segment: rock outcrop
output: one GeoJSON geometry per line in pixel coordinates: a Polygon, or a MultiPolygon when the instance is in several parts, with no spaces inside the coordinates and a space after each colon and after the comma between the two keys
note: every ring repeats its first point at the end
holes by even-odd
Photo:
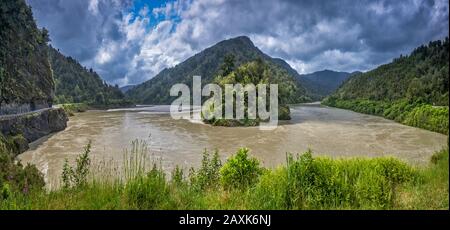
{"type": "Polygon", "coordinates": [[[52,108],[24,114],[5,116],[0,117],[0,132],[8,141],[10,147],[16,155],[28,149],[28,143],[32,142],[51,133],[63,130],[66,128],[68,119],[66,114],[62,108],[52,108]]]}

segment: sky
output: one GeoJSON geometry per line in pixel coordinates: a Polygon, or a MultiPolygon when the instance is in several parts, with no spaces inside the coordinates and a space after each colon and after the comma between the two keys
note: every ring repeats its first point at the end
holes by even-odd
{"type": "Polygon", "coordinates": [[[26,0],[31,7],[38,26],[47,28],[50,32],[51,44],[65,55],[75,58],[83,65],[94,70],[109,83],[121,85],[137,84],[152,78],[165,68],[172,67],[204,49],[222,40],[244,35],[249,37],[257,47],[270,56],[284,59],[301,74],[327,69],[339,71],[367,71],[381,64],[390,62],[393,58],[410,53],[415,47],[433,40],[442,39],[449,35],[449,6],[447,0],[404,0],[400,1],[384,0],[341,0],[337,1],[319,0],[175,0],[168,1],[153,0],[26,0]]]}

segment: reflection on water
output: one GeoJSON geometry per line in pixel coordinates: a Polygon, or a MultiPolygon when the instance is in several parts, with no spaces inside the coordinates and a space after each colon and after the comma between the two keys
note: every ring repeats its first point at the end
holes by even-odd
{"type": "Polygon", "coordinates": [[[120,163],[124,154],[124,149],[129,148],[132,140],[137,139],[146,140],[150,150],[149,155],[162,158],[162,166],[169,172],[176,164],[186,168],[199,166],[203,149],[213,150],[217,148],[224,159],[241,147],[248,147],[253,155],[262,161],[265,166],[271,167],[285,163],[286,152],[300,153],[310,148],[317,156],[322,154],[334,157],[365,156],[371,157],[393,155],[413,163],[426,163],[434,151],[438,150],[447,144],[447,136],[403,125],[378,117],[356,113],[350,111],[326,107],[315,104],[305,104],[291,107],[292,121],[282,121],[274,131],[263,131],[256,127],[215,127],[187,120],[173,120],[169,114],[169,106],[138,107],[131,109],[119,109],[107,111],[89,111],[70,118],[67,129],[33,143],[30,150],[20,155],[19,159],[26,163],[33,163],[46,174],[47,181],[56,181],[60,174],[65,157],[72,162],[89,140],[92,140],[92,155],[95,159],[110,160],[120,163]]]}

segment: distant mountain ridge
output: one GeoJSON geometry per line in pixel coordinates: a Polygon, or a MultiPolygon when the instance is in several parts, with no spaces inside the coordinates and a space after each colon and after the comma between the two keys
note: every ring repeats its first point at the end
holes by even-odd
{"type": "Polygon", "coordinates": [[[361,72],[355,72],[351,73],[345,72],[339,72],[326,69],[326,70],[319,71],[307,74],[302,74],[297,76],[296,79],[300,84],[304,85],[307,90],[309,95],[315,100],[320,100],[334,92],[340,85],[352,75],[361,72]]]}
{"type": "MultiPolygon", "coordinates": [[[[263,60],[273,67],[285,71],[293,80],[298,73],[294,70],[284,61],[280,59],[271,57],[259,50],[247,36],[240,36],[238,37],[222,41],[198,53],[172,68],[164,69],[153,78],[145,82],[138,85],[132,89],[126,92],[126,95],[138,103],[153,104],[170,104],[175,98],[170,96],[169,91],[172,85],[179,83],[183,83],[190,86],[192,83],[192,76],[199,75],[202,77],[202,84],[211,83],[219,73],[220,67],[224,60],[225,56],[230,54],[234,55],[235,65],[237,67],[241,65],[255,60],[259,58],[263,60]]],[[[299,97],[293,103],[309,101],[312,100],[308,96],[305,89],[302,85],[297,84],[296,92],[299,97]]]]}
{"type": "Polygon", "coordinates": [[[136,86],[137,85],[126,85],[119,88],[123,94],[124,93],[125,93],[136,86]]]}

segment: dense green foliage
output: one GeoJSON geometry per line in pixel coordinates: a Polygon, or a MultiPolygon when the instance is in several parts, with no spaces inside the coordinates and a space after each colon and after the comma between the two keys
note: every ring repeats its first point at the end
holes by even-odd
{"type": "Polygon", "coordinates": [[[59,51],[48,45],[49,35],[46,29],[38,30],[31,11],[24,0],[7,0],[0,3],[0,104],[23,104],[36,103],[43,104],[55,102],[60,103],[78,103],[82,102],[91,105],[102,107],[124,106],[132,104],[124,99],[124,95],[117,86],[110,86],[99,77],[92,69],[88,70],[70,57],[63,56],[59,51]]]}
{"type": "Polygon", "coordinates": [[[9,104],[13,103],[20,104],[25,104],[37,102],[42,103],[51,102],[54,94],[55,84],[53,80],[49,61],[47,51],[48,34],[44,27],[42,31],[38,29],[32,15],[32,11],[26,4],[24,0],[5,0],[0,2],[0,100],[0,104],[9,104]]]}
{"type": "Polygon", "coordinates": [[[248,154],[250,149],[244,148],[238,150],[236,154],[228,159],[226,163],[220,170],[221,182],[224,188],[228,189],[235,188],[242,189],[247,188],[253,185],[257,182],[258,177],[263,173],[263,169],[260,167],[259,162],[256,158],[249,158],[248,154]]]}
{"type": "Polygon", "coordinates": [[[77,61],[70,57],[66,57],[57,50],[50,46],[49,49],[49,54],[54,76],[56,83],[56,103],[83,103],[95,106],[108,106],[112,107],[117,106],[125,106],[131,103],[126,100],[124,98],[125,96],[117,86],[112,86],[103,81],[97,73],[91,69],[87,69],[79,64],[77,61]]]}
{"type": "Polygon", "coordinates": [[[443,41],[437,41],[431,42],[426,46],[421,46],[417,48],[408,56],[402,56],[395,59],[392,63],[386,64],[368,72],[355,75],[346,81],[333,96],[341,99],[365,99],[379,101],[394,101],[402,99],[406,99],[410,101],[425,103],[435,105],[444,105],[448,106],[449,62],[449,41],[448,37],[443,41]]]}
{"type": "MultiPolygon", "coordinates": [[[[343,159],[317,158],[309,151],[301,155],[293,156],[288,153],[286,165],[273,169],[262,168],[257,159],[250,157],[248,149],[241,149],[222,164],[217,152],[212,155],[205,152],[200,168],[196,170],[191,169],[188,176],[184,176],[183,170],[176,166],[171,178],[167,178],[161,166],[154,165],[150,170],[143,170],[142,162],[135,162],[142,149],[133,147],[134,151],[130,156],[131,167],[124,171],[133,172],[126,180],[106,178],[103,176],[93,177],[87,183],[73,184],[62,189],[46,192],[39,190],[28,193],[11,191],[0,199],[0,209],[448,209],[448,149],[440,151],[432,157],[430,165],[426,167],[413,167],[395,158],[379,158],[367,159],[359,158],[343,159]]],[[[86,175],[84,170],[89,158],[86,150],[78,159],[74,167],[83,169],[81,174],[86,175]]],[[[117,176],[117,172],[112,176],[117,176]]]]}
{"type": "MultiPolygon", "coordinates": [[[[272,58],[260,51],[251,41],[248,37],[242,36],[220,42],[187,59],[187,60],[171,68],[162,71],[150,80],[139,85],[125,93],[137,103],[154,104],[170,104],[175,98],[169,96],[169,90],[174,84],[181,83],[187,84],[188,86],[192,86],[192,77],[197,75],[202,77],[202,85],[213,82],[217,75],[226,76],[234,67],[238,67],[245,63],[259,59],[266,61],[270,67],[282,71],[287,72],[290,78],[294,77],[293,72],[297,73],[283,60],[272,58]],[[226,59],[232,55],[234,64],[225,70],[223,64],[231,61],[226,59]]],[[[295,102],[303,102],[311,100],[306,95],[306,91],[300,84],[296,88],[298,97],[295,98],[295,102]]]]}
{"type": "MultiPolygon", "coordinates": [[[[213,187],[217,187],[219,184],[220,176],[219,171],[222,166],[219,155],[218,151],[216,151],[211,155],[205,150],[203,153],[202,163],[200,168],[196,171],[195,169],[191,168],[189,172],[189,180],[195,189],[200,189],[200,190],[213,187]]],[[[182,169],[176,167],[174,175],[178,175],[182,175],[182,169]]],[[[176,177],[177,183],[183,182],[183,177],[181,176],[177,179],[176,177]]]]}
{"type": "Polygon", "coordinates": [[[89,106],[83,103],[69,103],[65,104],[61,104],[59,105],[65,112],[68,116],[72,116],[76,113],[80,112],[84,112],[88,110],[89,106]]]}
{"type": "Polygon", "coordinates": [[[404,124],[429,130],[445,134],[448,134],[449,126],[448,117],[449,119],[449,110],[448,106],[432,106],[427,104],[410,102],[406,100],[401,100],[393,102],[389,102],[366,100],[347,100],[337,99],[333,97],[329,97],[321,103],[335,107],[352,110],[357,112],[381,116],[404,124]]]}
{"type": "MultiPolygon", "coordinates": [[[[213,82],[219,85],[222,89],[222,116],[225,117],[225,85],[230,84],[235,85],[240,84],[244,87],[252,83],[255,87],[259,84],[267,84],[266,95],[266,102],[267,108],[269,108],[270,100],[269,101],[270,95],[269,84],[278,84],[279,119],[284,120],[290,119],[290,111],[287,104],[297,102],[298,98],[302,98],[303,94],[299,90],[294,80],[289,76],[287,72],[282,69],[273,67],[261,59],[243,64],[235,69],[232,56],[229,56],[228,60],[222,64],[221,73],[227,75],[218,75],[213,82]]],[[[215,119],[205,120],[205,122],[215,125],[226,126],[249,126],[258,125],[260,120],[259,116],[256,116],[256,119],[249,119],[248,112],[248,99],[247,92],[244,96],[245,112],[243,120],[219,119],[215,119]]],[[[257,98],[259,96],[259,92],[255,92],[257,98]]],[[[212,108],[209,112],[213,113],[214,109],[212,108]]]]}
{"type": "Polygon", "coordinates": [[[90,141],[84,149],[83,153],[78,156],[76,160],[76,167],[74,168],[69,165],[66,158],[63,168],[62,177],[63,188],[66,189],[73,187],[78,187],[86,185],[87,181],[87,177],[89,172],[89,168],[91,163],[90,157],[89,155],[91,151],[91,143],[90,141]]]}
{"type": "Polygon", "coordinates": [[[371,71],[353,76],[344,83],[335,93],[324,100],[322,104],[353,110],[359,112],[382,116],[405,124],[438,132],[448,134],[448,122],[449,114],[448,110],[449,74],[449,58],[448,54],[449,48],[449,41],[447,37],[444,41],[437,41],[431,42],[426,46],[422,46],[416,49],[408,56],[402,56],[394,60],[392,63],[381,66],[371,71]]]}
{"type": "Polygon", "coordinates": [[[9,198],[13,194],[21,194],[26,195],[32,192],[42,192],[45,184],[42,173],[33,165],[28,164],[24,167],[20,162],[16,163],[14,161],[14,157],[12,157],[16,155],[13,144],[14,145],[13,141],[9,140],[0,133],[0,200],[9,198]]]}
{"type": "Polygon", "coordinates": [[[415,108],[409,113],[406,116],[403,122],[408,125],[426,129],[429,130],[442,133],[444,134],[448,134],[449,128],[449,107],[434,107],[430,105],[422,105],[415,108]]]}

